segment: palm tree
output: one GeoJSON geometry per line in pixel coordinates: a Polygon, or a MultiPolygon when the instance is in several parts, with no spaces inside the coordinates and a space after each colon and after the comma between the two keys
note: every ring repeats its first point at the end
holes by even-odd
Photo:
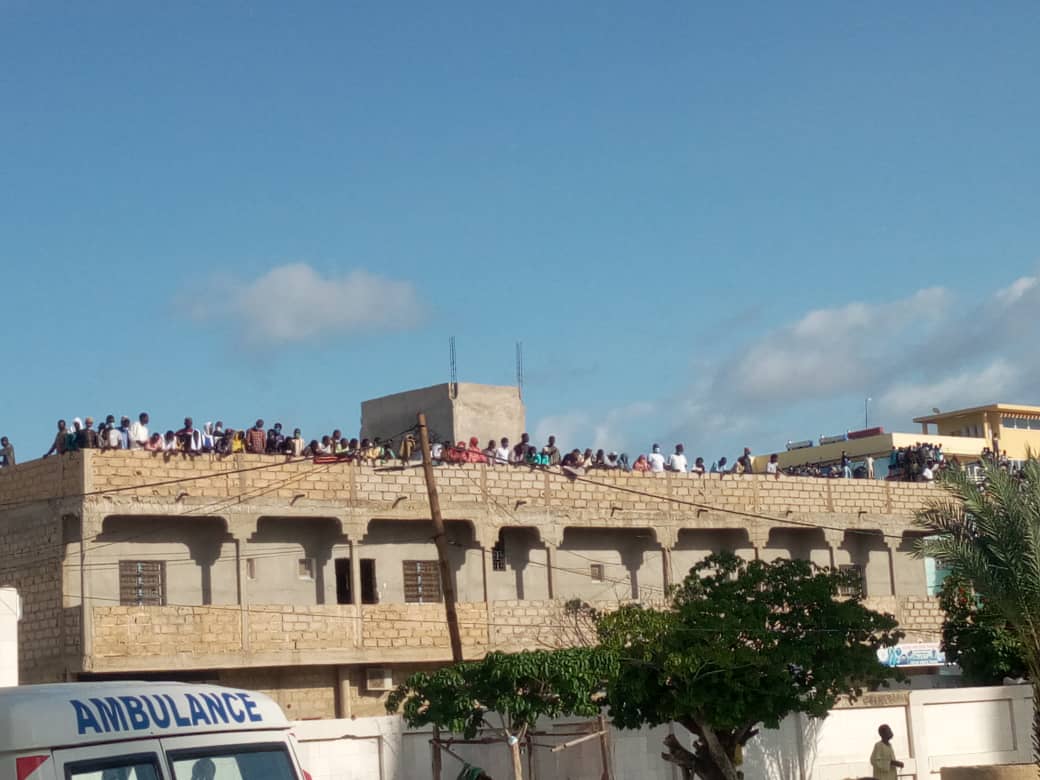
{"type": "Polygon", "coordinates": [[[1011,631],[1021,643],[1031,683],[1034,703],[1033,739],[1035,760],[1040,764],[1040,464],[1032,454],[1021,469],[1013,474],[993,463],[984,464],[982,482],[977,482],[961,469],[949,470],[939,481],[946,494],[931,501],[916,515],[916,524],[931,533],[917,544],[916,555],[930,557],[971,583],[977,597],[985,600],[1006,620],[1011,631]]]}

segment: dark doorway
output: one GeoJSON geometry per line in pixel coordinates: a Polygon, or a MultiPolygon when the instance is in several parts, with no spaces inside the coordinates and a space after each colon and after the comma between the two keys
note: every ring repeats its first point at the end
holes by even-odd
{"type": "Polygon", "coordinates": [[[361,600],[362,604],[378,604],[378,588],[376,576],[375,559],[367,558],[360,559],[361,600]]]}
{"type": "Polygon", "coordinates": [[[350,570],[351,558],[338,558],[334,560],[335,572],[336,594],[336,600],[338,604],[350,604],[354,603],[351,588],[351,574],[350,570]]]}

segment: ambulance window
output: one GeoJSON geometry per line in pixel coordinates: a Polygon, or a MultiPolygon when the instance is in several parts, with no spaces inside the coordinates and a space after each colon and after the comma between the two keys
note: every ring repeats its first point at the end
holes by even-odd
{"type": "Polygon", "coordinates": [[[139,754],[130,756],[112,757],[99,760],[70,763],[65,766],[67,780],[160,780],[155,754],[139,754]]]}
{"type": "Polygon", "coordinates": [[[207,748],[202,750],[176,751],[168,753],[176,780],[297,780],[285,746],[281,744],[258,744],[246,746],[230,746],[223,748],[207,748]]]}

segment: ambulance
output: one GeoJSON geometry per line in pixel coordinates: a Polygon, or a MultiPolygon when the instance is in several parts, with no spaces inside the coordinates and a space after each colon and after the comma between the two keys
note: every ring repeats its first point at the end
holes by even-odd
{"type": "Polygon", "coordinates": [[[312,780],[300,767],[290,734],[290,725],[278,705],[264,694],[216,686],[165,682],[85,682],[0,688],[0,780],[312,780]]]}

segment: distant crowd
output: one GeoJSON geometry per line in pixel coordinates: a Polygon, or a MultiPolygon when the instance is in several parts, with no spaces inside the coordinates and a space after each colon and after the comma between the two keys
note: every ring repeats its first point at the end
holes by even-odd
{"type": "Polygon", "coordinates": [[[95,430],[93,417],[74,418],[70,428],[64,419],[57,421],[57,431],[50,448],[42,457],[87,449],[112,450],[124,449],[171,453],[224,455],[246,453],[310,457],[341,455],[370,461],[391,460],[396,456],[389,442],[382,442],[378,439],[347,439],[338,429],[318,439],[305,440],[299,428],[288,434],[279,421],[267,430],[263,419],[257,419],[252,427],[245,429],[226,427],[222,421],[207,422],[200,428],[195,425],[193,418],[185,417],[181,428],[163,433],[149,431],[150,417],[142,412],[134,423],[125,415],[116,423],[115,415],[109,415],[95,430]]]}
{"type": "MultiPolygon", "coordinates": [[[[129,417],[109,415],[96,427],[93,417],[74,418],[70,427],[64,419],[58,421],[55,435],[44,457],[87,449],[110,450],[124,449],[185,455],[254,453],[323,460],[387,463],[398,461],[404,464],[422,459],[414,430],[391,439],[347,438],[339,429],[306,441],[297,427],[289,434],[278,421],[268,429],[260,418],[250,428],[236,429],[218,421],[197,427],[191,417],[185,417],[179,430],[151,431],[149,414],[142,412],[133,423],[129,417]]],[[[761,473],[773,476],[875,479],[875,460],[869,456],[854,460],[843,451],[838,462],[810,463],[781,469],[776,453],[756,469],[749,447],[731,463],[724,455],[708,465],[703,457],[688,458],[681,442],[666,456],[659,444],[653,444],[649,452],[631,459],[627,453],[592,448],[560,450],[554,436],[549,436],[545,445],[537,447],[526,432],[514,445],[505,437],[481,445],[476,437],[454,443],[449,440],[431,442],[431,457],[434,465],[473,463],[502,466],[558,467],[574,475],[596,470],[616,470],[639,473],[683,472],[697,474],[739,475],[761,473]]],[[[938,444],[917,442],[914,446],[893,449],[888,459],[887,480],[931,482],[951,464],[938,444]]],[[[0,438],[0,468],[17,464],[14,448],[6,436],[0,438]]],[[[1007,454],[985,449],[981,459],[1008,466],[1007,454]]]]}
{"type": "MultiPolygon", "coordinates": [[[[161,453],[228,455],[246,453],[365,462],[410,462],[421,458],[415,432],[406,432],[395,440],[375,438],[348,438],[338,429],[314,439],[305,440],[299,427],[290,433],[278,422],[267,429],[262,418],[246,429],[227,426],[221,421],[196,426],[192,417],[185,417],[178,430],[151,431],[149,413],[141,412],[133,423],[128,416],[107,415],[96,427],[94,417],[74,418],[70,426],[65,419],[58,420],[55,435],[44,457],[83,450],[138,450],[161,453]]],[[[562,452],[552,435],[540,449],[525,432],[514,445],[507,437],[489,441],[483,448],[475,436],[467,442],[435,441],[431,443],[431,458],[434,464],[482,463],[494,466],[538,466],[559,467],[574,473],[600,469],[641,473],[686,472],[697,474],[748,474],[753,472],[751,451],[748,447],[731,464],[725,456],[707,465],[703,457],[688,460],[683,443],[676,444],[672,452],[666,456],[659,444],[653,444],[650,452],[631,459],[626,453],[578,448],[562,452]]],[[[14,450],[6,436],[0,439],[0,467],[16,465],[14,450]]],[[[763,472],[779,477],[781,473],[774,454],[763,472]]]]}

